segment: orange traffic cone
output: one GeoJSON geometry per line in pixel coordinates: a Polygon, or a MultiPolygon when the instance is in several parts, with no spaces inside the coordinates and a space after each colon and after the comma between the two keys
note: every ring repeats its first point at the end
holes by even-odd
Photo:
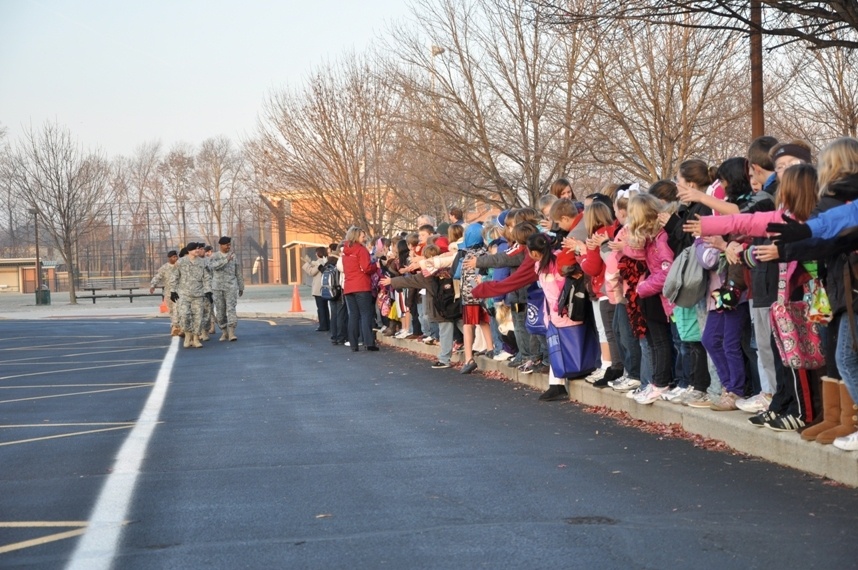
{"type": "Polygon", "coordinates": [[[293,290],[291,309],[290,312],[303,312],[298,285],[295,283],[293,290]]]}

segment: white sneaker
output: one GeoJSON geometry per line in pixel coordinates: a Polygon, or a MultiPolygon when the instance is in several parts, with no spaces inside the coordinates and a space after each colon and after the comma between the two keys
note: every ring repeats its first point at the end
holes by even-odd
{"type": "Polygon", "coordinates": [[[510,359],[513,355],[504,350],[502,350],[492,358],[494,359],[492,360],[499,361],[506,361],[510,359]]]}
{"type": "Polygon", "coordinates": [[[737,399],[735,403],[737,408],[745,412],[754,414],[768,410],[772,397],[761,393],[746,399],[737,399]]]}
{"type": "Polygon", "coordinates": [[[637,395],[634,399],[638,404],[645,405],[651,404],[660,399],[662,395],[668,391],[668,387],[656,387],[654,384],[650,383],[642,393],[637,395]]]}
{"type": "Polygon", "coordinates": [[[634,400],[637,396],[641,394],[647,389],[648,385],[646,386],[639,386],[632,390],[625,393],[626,398],[634,400]]]}
{"type": "Polygon", "coordinates": [[[435,340],[432,336],[425,336],[423,340],[421,341],[425,344],[432,344],[436,341],[435,340]]]}
{"type": "Polygon", "coordinates": [[[641,384],[640,380],[635,379],[623,376],[612,387],[615,391],[622,392],[628,392],[640,386],[641,384]]]}
{"type": "Polygon", "coordinates": [[[602,368],[598,368],[590,374],[585,378],[585,381],[592,384],[601,379],[604,375],[606,369],[602,368]]]}
{"type": "Polygon", "coordinates": [[[408,336],[409,336],[410,333],[406,330],[402,330],[393,335],[395,339],[403,339],[408,336]]]}
{"type": "Polygon", "coordinates": [[[349,346],[349,347],[351,346],[349,341],[346,341],[344,344],[344,346],[349,346]]]}
{"type": "Polygon", "coordinates": [[[836,438],[833,443],[834,446],[842,450],[849,451],[858,451],[858,432],[855,432],[846,436],[836,438]]]}
{"type": "Polygon", "coordinates": [[[679,403],[676,400],[680,400],[683,395],[687,392],[689,388],[682,388],[678,386],[667,391],[661,395],[661,399],[666,401],[679,403]]]}

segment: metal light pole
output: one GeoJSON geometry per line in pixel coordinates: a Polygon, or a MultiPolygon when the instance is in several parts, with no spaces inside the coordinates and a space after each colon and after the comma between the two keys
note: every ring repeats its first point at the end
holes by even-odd
{"type": "Polygon", "coordinates": [[[34,215],[35,227],[35,250],[36,254],[35,275],[35,286],[36,304],[41,304],[40,290],[41,290],[42,279],[39,246],[38,223],[38,211],[36,208],[32,208],[28,211],[34,215]]]}

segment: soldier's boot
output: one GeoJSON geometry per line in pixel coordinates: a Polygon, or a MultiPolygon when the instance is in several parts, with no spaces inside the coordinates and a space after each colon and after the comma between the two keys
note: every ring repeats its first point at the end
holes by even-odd
{"type": "Polygon", "coordinates": [[[210,338],[206,330],[203,330],[201,334],[197,336],[198,340],[206,341],[210,340],[210,338]]]}
{"type": "Polygon", "coordinates": [[[228,325],[227,328],[227,332],[229,341],[234,341],[238,340],[236,335],[235,332],[236,325],[228,325]]]}
{"type": "Polygon", "coordinates": [[[200,336],[198,335],[191,335],[192,337],[191,346],[195,348],[202,348],[203,346],[200,341],[200,336]]]}
{"type": "Polygon", "coordinates": [[[229,340],[229,336],[228,332],[227,327],[226,325],[219,325],[221,328],[222,333],[219,339],[221,342],[229,340]]]}
{"type": "Polygon", "coordinates": [[[188,333],[187,332],[184,336],[184,340],[183,347],[186,348],[190,348],[191,344],[192,335],[188,333]]]}
{"type": "Polygon", "coordinates": [[[171,329],[171,336],[180,336],[181,332],[181,329],[177,326],[172,326],[171,329]]]}

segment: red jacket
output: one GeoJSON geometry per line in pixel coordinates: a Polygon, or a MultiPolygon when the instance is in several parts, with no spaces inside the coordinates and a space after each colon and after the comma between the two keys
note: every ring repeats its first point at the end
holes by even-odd
{"type": "Polygon", "coordinates": [[[371,262],[370,254],[367,248],[359,243],[355,242],[351,244],[345,244],[342,250],[342,258],[344,280],[343,291],[346,294],[361,292],[371,292],[372,290],[370,275],[376,272],[378,268],[376,264],[371,262]]]}
{"type": "Polygon", "coordinates": [[[538,277],[535,261],[530,256],[525,247],[525,254],[522,262],[516,271],[506,278],[500,281],[485,281],[476,286],[471,293],[474,298],[483,298],[494,297],[507,294],[520,288],[531,284],[537,281],[538,277]]]}
{"type": "MultiPolygon", "coordinates": [[[[591,277],[592,288],[595,293],[600,296],[604,282],[606,266],[601,255],[601,249],[598,247],[594,249],[587,248],[586,253],[579,257],[579,262],[584,273],[591,277]]],[[[613,239],[618,227],[617,221],[615,223],[609,226],[603,226],[595,231],[593,235],[607,235],[609,239],[613,239]]]]}

